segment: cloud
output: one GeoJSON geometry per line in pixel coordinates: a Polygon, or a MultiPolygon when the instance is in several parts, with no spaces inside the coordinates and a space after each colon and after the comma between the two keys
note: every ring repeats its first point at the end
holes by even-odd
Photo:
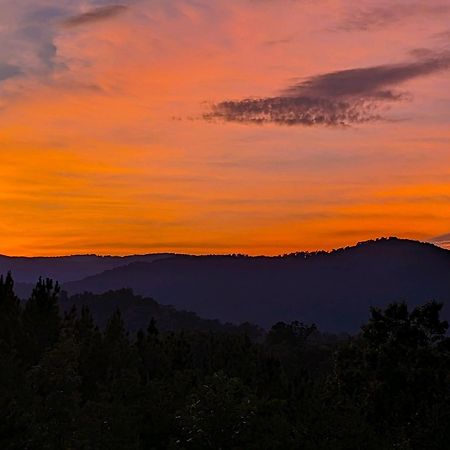
{"type": "MultiPolygon", "coordinates": [[[[16,0],[7,4],[7,0],[0,0],[0,10],[5,11],[0,16],[0,97],[4,99],[7,93],[2,81],[7,80],[20,76],[24,78],[38,80],[43,83],[54,83],[56,79],[52,75],[57,72],[67,72],[67,62],[58,47],[61,45],[60,38],[65,28],[99,21],[114,17],[125,11],[128,7],[120,4],[109,5],[103,0],[90,0],[91,7],[84,14],[78,14],[85,3],[81,0],[39,0],[31,3],[27,0],[16,0]]],[[[130,0],[123,0],[123,4],[128,4],[130,0]]],[[[14,88],[9,85],[9,94],[14,88]]]]}
{"type": "Polygon", "coordinates": [[[20,74],[21,72],[20,68],[16,66],[8,64],[2,63],[0,63],[0,81],[3,81],[16,76],[20,74]]]}
{"type": "Polygon", "coordinates": [[[73,0],[60,0],[56,6],[49,6],[49,2],[39,1],[33,3],[23,0],[17,0],[10,2],[2,8],[1,3],[5,0],[0,0],[0,8],[3,12],[0,16],[0,71],[0,77],[4,79],[19,76],[29,76],[47,78],[48,74],[61,67],[60,61],[58,63],[56,42],[57,34],[56,23],[63,18],[73,14],[75,6],[73,0]]]}
{"type": "Polygon", "coordinates": [[[279,39],[273,40],[268,40],[263,42],[262,45],[265,46],[269,47],[281,45],[290,44],[292,41],[293,43],[294,38],[290,37],[290,38],[279,39]]]}
{"type": "Polygon", "coordinates": [[[64,25],[68,27],[74,27],[86,24],[98,22],[112,18],[113,18],[123,13],[127,10],[127,6],[117,4],[119,5],[114,5],[102,6],[95,8],[87,12],[73,16],[69,18],[64,21],[64,25]]]}
{"type": "Polygon", "coordinates": [[[434,237],[435,238],[430,239],[430,242],[439,246],[450,249],[450,233],[449,233],[438,236],[434,237]]]}
{"type": "Polygon", "coordinates": [[[207,120],[221,120],[229,122],[254,123],[256,124],[273,123],[281,125],[344,125],[352,123],[360,123],[375,119],[373,104],[362,102],[336,101],[327,99],[303,97],[283,97],[279,96],[259,99],[247,99],[236,101],[226,101],[213,105],[211,111],[203,116],[207,120]]]}
{"type": "Polygon", "coordinates": [[[450,55],[445,54],[441,56],[431,57],[422,60],[399,64],[390,64],[363,68],[359,68],[333,72],[311,77],[300,83],[288,88],[285,92],[289,95],[301,95],[330,97],[335,98],[339,97],[360,96],[382,99],[396,100],[400,97],[389,88],[412,79],[450,68],[450,55]]]}
{"type": "Polygon", "coordinates": [[[390,0],[390,4],[362,9],[358,9],[352,4],[349,12],[343,20],[343,21],[333,28],[338,31],[367,31],[391,25],[417,16],[421,17],[434,16],[450,13],[450,5],[442,3],[412,2],[409,0],[407,2],[401,1],[394,2],[390,0]]]}
{"type": "Polygon", "coordinates": [[[379,111],[381,106],[390,102],[396,102],[406,99],[408,95],[394,89],[399,85],[413,79],[450,69],[450,55],[444,54],[400,64],[389,64],[364,68],[359,68],[332,72],[310,77],[283,90],[280,96],[223,101],[213,105],[210,112],[204,114],[204,119],[257,124],[271,123],[285,125],[328,125],[333,126],[367,122],[383,119],[379,111]]]}

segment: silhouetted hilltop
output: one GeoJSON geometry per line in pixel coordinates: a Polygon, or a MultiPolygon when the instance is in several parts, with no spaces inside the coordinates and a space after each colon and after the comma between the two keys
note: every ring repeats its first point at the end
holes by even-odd
{"type": "Polygon", "coordinates": [[[218,256],[178,256],[149,263],[137,262],[80,281],[65,284],[64,288],[73,293],[85,291],[101,292],[122,287],[132,287],[137,293],[151,296],[164,304],[171,304],[178,308],[191,310],[205,317],[238,323],[248,321],[267,327],[279,320],[288,321],[296,319],[309,323],[314,322],[324,331],[355,331],[363,321],[369,305],[384,306],[390,302],[403,299],[414,305],[433,299],[445,302],[450,301],[450,252],[432,245],[414,241],[391,238],[361,243],[355,246],[329,252],[299,253],[276,257],[218,256]]]}
{"type": "Polygon", "coordinates": [[[12,257],[0,255],[0,273],[6,273],[10,270],[17,282],[34,284],[40,276],[53,278],[61,283],[74,280],[78,280],[90,276],[137,261],[151,262],[158,259],[173,256],[172,254],[164,253],[159,254],[133,255],[123,257],[115,256],[79,255],[56,257],[12,257]]]}
{"type": "MultiPolygon", "coordinates": [[[[154,298],[161,304],[172,305],[178,309],[193,311],[203,317],[234,323],[251,322],[267,328],[279,320],[286,321],[298,320],[308,323],[316,323],[321,330],[333,332],[357,330],[365,318],[369,306],[384,306],[393,301],[405,300],[413,306],[432,299],[446,303],[450,301],[450,251],[426,243],[394,238],[383,238],[328,252],[301,252],[275,257],[251,257],[243,255],[205,256],[175,255],[147,262],[141,259],[74,282],[63,283],[63,288],[72,294],[88,291],[97,293],[124,288],[132,288],[137,294],[154,298]]],[[[24,296],[30,288],[19,283],[16,290],[24,296]]],[[[449,308],[444,308],[443,315],[449,317],[449,308]]]]}

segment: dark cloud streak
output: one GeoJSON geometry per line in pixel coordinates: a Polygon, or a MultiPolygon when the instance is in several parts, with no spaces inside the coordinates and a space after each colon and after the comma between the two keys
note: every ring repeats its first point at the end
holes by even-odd
{"type": "Polygon", "coordinates": [[[353,102],[345,101],[338,101],[320,98],[300,97],[271,97],[259,99],[247,99],[236,101],[226,101],[213,105],[211,112],[204,115],[205,120],[222,120],[228,122],[233,122],[261,124],[270,123],[281,125],[331,125],[335,126],[366,122],[375,119],[376,115],[373,104],[362,101],[353,102]]]}
{"type": "Polygon", "coordinates": [[[67,27],[74,27],[86,24],[94,23],[98,22],[119,16],[127,10],[127,6],[123,5],[110,5],[106,6],[98,7],[87,12],[66,19],[63,23],[67,27]]]}
{"type": "Polygon", "coordinates": [[[400,95],[387,88],[406,82],[412,79],[448,69],[450,65],[450,56],[446,55],[427,58],[421,61],[416,61],[400,64],[391,64],[332,72],[312,77],[285,90],[286,95],[299,95],[318,96],[332,98],[354,96],[361,96],[379,99],[398,100],[400,95]]]}
{"type": "Polygon", "coordinates": [[[410,80],[446,70],[450,68],[450,55],[444,54],[400,64],[390,64],[332,72],[310,77],[283,90],[280,96],[263,98],[250,98],[239,100],[224,101],[213,105],[211,111],[203,116],[207,120],[220,120],[228,122],[253,123],[258,124],[271,123],[283,125],[326,125],[335,126],[374,121],[382,119],[379,110],[382,106],[409,98],[408,94],[396,91],[396,87],[410,80]]]}

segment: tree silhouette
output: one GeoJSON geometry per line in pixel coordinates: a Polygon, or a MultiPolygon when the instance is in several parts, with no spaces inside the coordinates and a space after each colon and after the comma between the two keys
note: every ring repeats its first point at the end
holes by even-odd
{"type": "Polygon", "coordinates": [[[30,360],[35,361],[39,359],[44,351],[56,343],[58,339],[60,330],[60,321],[58,301],[58,297],[60,290],[58,283],[55,284],[51,279],[45,279],[40,278],[32,292],[30,299],[26,303],[23,314],[23,323],[29,338],[30,360]]]}
{"type": "Polygon", "coordinates": [[[365,413],[369,421],[381,431],[390,430],[393,435],[392,439],[396,446],[408,445],[412,448],[425,448],[423,442],[428,440],[443,442],[448,438],[447,426],[443,430],[441,420],[449,414],[447,403],[449,396],[450,340],[446,335],[448,323],[439,319],[442,303],[430,302],[409,312],[407,305],[403,303],[392,304],[384,310],[372,308],[371,317],[367,325],[363,326],[361,336],[339,352],[336,365],[337,383],[365,413]]]}
{"type": "Polygon", "coordinates": [[[49,280],[39,280],[30,298],[23,307],[15,294],[11,274],[0,280],[0,448],[8,450],[137,450],[182,449],[311,450],[446,449],[450,440],[450,340],[447,336],[448,323],[440,319],[443,304],[431,302],[410,311],[406,303],[395,303],[384,309],[372,309],[369,320],[358,335],[344,338],[321,334],[315,327],[298,322],[278,323],[264,336],[249,324],[239,327],[223,326],[211,320],[204,329],[200,317],[160,307],[152,299],[149,306],[159,319],[146,315],[148,325],[136,334],[133,320],[125,320],[126,315],[116,308],[107,321],[98,326],[90,307],[100,310],[99,301],[111,301],[113,307],[134,301],[148,312],[146,301],[126,290],[97,295],[87,293],[73,298],[63,294],[60,299],[58,285],[49,280]],[[163,329],[168,317],[181,326],[179,330],[163,329]],[[186,322],[201,324],[200,329],[185,329],[186,322]]]}

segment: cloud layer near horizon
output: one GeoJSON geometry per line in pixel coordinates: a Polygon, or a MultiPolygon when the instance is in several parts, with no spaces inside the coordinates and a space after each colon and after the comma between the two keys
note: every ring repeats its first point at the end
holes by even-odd
{"type": "Polygon", "coordinates": [[[433,238],[429,241],[431,242],[442,247],[450,249],[450,233],[448,233],[433,238]]]}

